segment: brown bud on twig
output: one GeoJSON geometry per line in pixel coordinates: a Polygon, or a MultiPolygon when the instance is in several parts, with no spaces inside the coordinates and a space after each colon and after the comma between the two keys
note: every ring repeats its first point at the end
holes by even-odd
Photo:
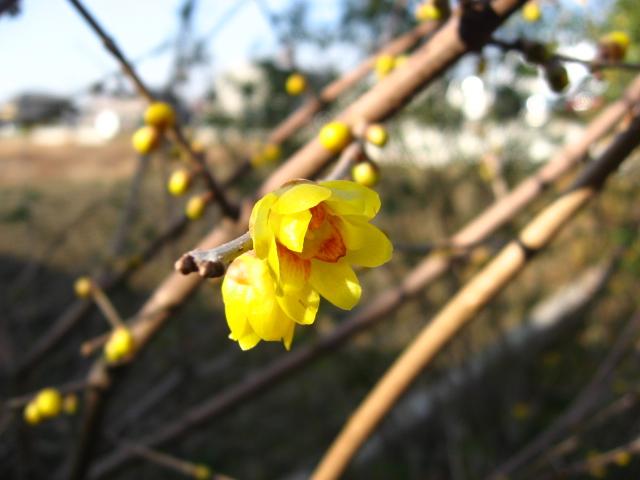
{"type": "Polygon", "coordinates": [[[175,264],[175,269],[185,275],[190,273],[197,272],[204,278],[215,278],[224,275],[228,266],[235,258],[251,249],[253,245],[253,242],[248,232],[231,241],[213,249],[205,250],[194,250],[183,255],[175,264]]]}

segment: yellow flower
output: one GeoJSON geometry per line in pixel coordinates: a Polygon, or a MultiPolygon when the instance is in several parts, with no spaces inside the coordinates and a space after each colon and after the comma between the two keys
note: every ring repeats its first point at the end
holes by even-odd
{"type": "Polygon", "coordinates": [[[292,73],[286,80],[285,89],[289,95],[295,96],[299,95],[305,91],[307,87],[307,81],[305,77],[301,74],[297,73],[292,73]]]}
{"type": "Polygon", "coordinates": [[[438,20],[442,17],[442,13],[437,6],[430,2],[425,2],[417,6],[415,12],[415,19],[421,22],[432,20],[438,20]]]}
{"type": "Polygon", "coordinates": [[[354,182],[337,180],[314,183],[305,181],[287,185],[275,192],[268,194],[256,204],[252,212],[249,229],[252,236],[257,257],[266,260],[277,282],[285,291],[296,292],[302,284],[307,285],[338,307],[347,310],[352,309],[359,301],[361,289],[351,265],[374,267],[386,262],[391,258],[392,246],[385,234],[368,222],[377,214],[380,207],[380,200],[376,192],[354,182]]]}
{"type": "Polygon", "coordinates": [[[231,331],[230,338],[238,342],[243,351],[252,348],[261,340],[283,342],[286,348],[290,348],[296,324],[306,325],[314,323],[321,295],[338,307],[347,310],[352,309],[360,299],[361,287],[351,265],[374,267],[387,262],[391,257],[393,248],[387,237],[369,222],[377,213],[380,207],[380,199],[375,191],[349,181],[330,181],[315,183],[308,181],[295,181],[257,201],[251,215],[249,229],[255,249],[235,259],[229,267],[222,286],[222,291],[227,321],[231,331]]]}
{"type": "Polygon", "coordinates": [[[56,416],[62,411],[62,397],[59,391],[54,388],[45,388],[38,393],[33,401],[37,408],[39,413],[42,418],[51,418],[56,416]]]}

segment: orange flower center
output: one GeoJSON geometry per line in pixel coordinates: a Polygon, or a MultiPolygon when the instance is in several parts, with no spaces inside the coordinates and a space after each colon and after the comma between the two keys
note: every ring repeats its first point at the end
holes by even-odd
{"type": "Polygon", "coordinates": [[[332,215],[331,210],[322,203],[310,209],[312,216],[307,232],[301,257],[305,259],[315,258],[322,261],[334,263],[346,255],[346,247],[338,228],[340,220],[337,216],[332,215]]]}

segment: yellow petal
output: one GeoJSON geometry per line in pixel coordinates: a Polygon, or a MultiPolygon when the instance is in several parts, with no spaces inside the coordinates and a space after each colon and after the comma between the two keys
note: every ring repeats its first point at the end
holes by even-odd
{"type": "Polygon", "coordinates": [[[274,233],[270,230],[268,221],[271,207],[276,202],[277,198],[276,194],[270,193],[257,202],[253,207],[249,223],[249,229],[253,242],[254,248],[258,257],[263,258],[267,257],[271,241],[274,233]]]}
{"type": "Polygon", "coordinates": [[[319,294],[308,285],[301,290],[291,293],[286,293],[277,297],[278,302],[285,314],[299,324],[304,325],[312,324],[315,320],[320,301],[319,294]]]}
{"type": "Polygon", "coordinates": [[[310,261],[305,259],[281,246],[278,246],[278,255],[280,270],[279,283],[282,291],[287,294],[300,291],[308,285],[308,281],[311,265],[310,261]]]}
{"type": "Polygon", "coordinates": [[[252,332],[242,337],[237,340],[240,347],[243,351],[249,350],[257,345],[261,339],[256,334],[252,332]]]}
{"type": "Polygon", "coordinates": [[[361,294],[361,288],[357,278],[350,265],[343,258],[337,262],[333,263],[329,263],[316,260],[312,260],[310,279],[311,286],[321,295],[333,304],[342,309],[347,310],[351,310],[359,301],[361,294]]]}
{"type": "Polygon", "coordinates": [[[393,246],[385,234],[379,229],[368,222],[352,218],[348,219],[344,218],[341,227],[341,233],[347,244],[347,252],[346,259],[349,263],[365,267],[376,267],[390,261],[393,251],[393,246]]]}
{"type": "MultiPolygon", "coordinates": [[[[243,350],[253,348],[260,340],[275,341],[283,341],[286,345],[290,346],[293,334],[293,321],[280,306],[276,296],[276,289],[277,285],[266,260],[258,258],[254,252],[250,251],[235,259],[229,267],[222,285],[222,291],[228,325],[231,331],[230,338],[237,341],[243,350]]],[[[302,311],[302,319],[308,319],[310,314],[302,311]]],[[[310,310],[315,306],[310,300],[310,310]]]]}
{"type": "Polygon", "coordinates": [[[290,327],[287,333],[283,339],[283,343],[287,351],[290,350],[294,334],[295,327],[295,323],[291,322],[290,327]]]}
{"type": "MultiPolygon", "coordinates": [[[[226,275],[223,281],[221,288],[225,306],[225,314],[231,333],[231,339],[237,340],[254,331],[248,321],[247,303],[250,295],[251,286],[237,282],[233,273],[230,275],[226,275]]],[[[244,266],[241,261],[237,263],[237,258],[230,267],[230,271],[244,266]]]]}
{"type": "Polygon", "coordinates": [[[332,193],[331,197],[325,200],[325,204],[329,206],[334,213],[341,215],[361,215],[369,219],[373,218],[379,210],[381,204],[379,196],[374,190],[363,186],[355,182],[342,180],[320,182],[319,184],[331,189],[332,193]]]}
{"type": "Polygon", "coordinates": [[[303,211],[313,207],[330,197],[332,193],[330,189],[313,183],[301,183],[293,186],[280,195],[277,201],[273,206],[273,211],[280,214],[285,215],[303,211]]]}
{"type": "Polygon", "coordinates": [[[278,241],[287,248],[295,252],[302,252],[306,233],[312,217],[310,210],[306,210],[285,215],[277,215],[278,218],[276,234],[278,241]]]}

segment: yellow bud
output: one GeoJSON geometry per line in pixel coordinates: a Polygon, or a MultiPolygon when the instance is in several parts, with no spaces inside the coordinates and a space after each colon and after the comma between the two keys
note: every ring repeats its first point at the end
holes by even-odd
{"type": "Polygon", "coordinates": [[[57,416],[61,412],[62,406],[62,397],[59,391],[53,388],[45,388],[38,393],[34,400],[34,402],[42,418],[49,418],[57,416]]]}
{"type": "Polygon", "coordinates": [[[197,464],[199,465],[196,465],[193,471],[193,477],[197,480],[207,480],[211,479],[213,474],[211,470],[208,466],[201,464],[197,464]]]}
{"type": "Polygon", "coordinates": [[[514,404],[511,410],[511,414],[515,419],[520,420],[524,420],[530,417],[531,413],[530,407],[527,403],[521,402],[517,402],[519,403],[514,404]]]}
{"type": "Polygon", "coordinates": [[[172,196],[179,196],[184,194],[188,189],[190,185],[191,181],[191,175],[189,171],[185,169],[180,169],[173,172],[170,177],[167,186],[168,190],[172,196]]]}
{"type": "Polygon", "coordinates": [[[379,56],[376,60],[375,64],[375,68],[376,74],[378,78],[382,78],[386,76],[394,69],[395,65],[395,57],[388,54],[384,54],[379,56]]]}
{"type": "Polygon", "coordinates": [[[618,61],[622,60],[626,55],[630,42],[630,37],[625,32],[619,31],[613,31],[600,39],[600,48],[602,53],[604,54],[605,60],[618,61]]]}
{"type": "Polygon", "coordinates": [[[160,138],[160,133],[158,129],[152,126],[147,125],[139,128],[132,136],[132,144],[134,149],[139,153],[143,155],[147,154],[154,150],[158,146],[160,138]]]}
{"type": "Polygon", "coordinates": [[[617,465],[621,467],[627,466],[630,463],[631,459],[631,454],[626,451],[622,451],[617,453],[616,452],[614,460],[616,464],[617,465]]]}
{"type": "Polygon", "coordinates": [[[76,394],[70,393],[64,397],[63,402],[63,409],[66,414],[71,415],[76,413],[78,406],[78,398],[76,394]]]}
{"type": "Polygon", "coordinates": [[[116,363],[132,353],[135,347],[135,342],[132,334],[128,328],[124,327],[117,327],[112,333],[104,348],[105,357],[109,363],[116,363]]]}
{"type": "Polygon", "coordinates": [[[168,128],[174,125],[175,121],[175,113],[171,105],[165,102],[152,102],[147,108],[144,115],[144,120],[145,124],[160,129],[168,128]]]}
{"type": "Polygon", "coordinates": [[[279,144],[269,143],[265,145],[265,146],[262,152],[264,158],[267,163],[274,163],[279,160],[282,152],[279,144]]]}
{"type": "Polygon", "coordinates": [[[285,86],[286,92],[290,95],[295,96],[299,95],[305,91],[307,87],[307,82],[306,77],[298,73],[294,73],[289,76],[286,80],[285,86]]]}
{"type": "Polygon", "coordinates": [[[367,141],[379,147],[383,147],[387,143],[388,139],[388,134],[384,126],[377,124],[372,124],[367,128],[365,136],[367,141]]]}
{"type": "Polygon", "coordinates": [[[532,0],[524,5],[522,11],[522,15],[525,21],[532,23],[539,21],[541,17],[541,10],[537,2],[532,0]]]}
{"type": "Polygon", "coordinates": [[[31,425],[36,425],[42,421],[42,416],[35,402],[31,401],[25,407],[23,411],[23,417],[26,422],[31,425]]]}
{"type": "Polygon", "coordinates": [[[205,152],[205,145],[201,142],[197,140],[193,140],[190,145],[191,145],[191,149],[194,153],[199,154],[201,154],[205,152]]]}
{"type": "Polygon", "coordinates": [[[433,20],[438,20],[442,17],[442,13],[439,8],[430,2],[425,2],[417,6],[415,13],[415,19],[421,22],[433,20]]]}
{"type": "Polygon", "coordinates": [[[185,213],[188,218],[192,220],[196,220],[202,217],[204,213],[206,206],[206,202],[204,197],[200,196],[194,196],[189,199],[185,208],[185,213]]]}
{"type": "Polygon", "coordinates": [[[353,180],[359,184],[368,187],[374,187],[379,181],[380,176],[378,167],[370,161],[364,161],[358,163],[352,167],[352,171],[351,172],[353,180]]]}
{"type": "Polygon", "coordinates": [[[74,284],[74,291],[77,297],[82,298],[86,298],[90,297],[92,291],[93,285],[92,280],[88,277],[84,276],[77,279],[74,284]]]}
{"type": "Polygon", "coordinates": [[[352,135],[349,126],[342,122],[338,121],[333,121],[323,126],[319,134],[319,140],[322,146],[333,153],[337,153],[344,149],[350,142],[352,137],[352,135]]]}

